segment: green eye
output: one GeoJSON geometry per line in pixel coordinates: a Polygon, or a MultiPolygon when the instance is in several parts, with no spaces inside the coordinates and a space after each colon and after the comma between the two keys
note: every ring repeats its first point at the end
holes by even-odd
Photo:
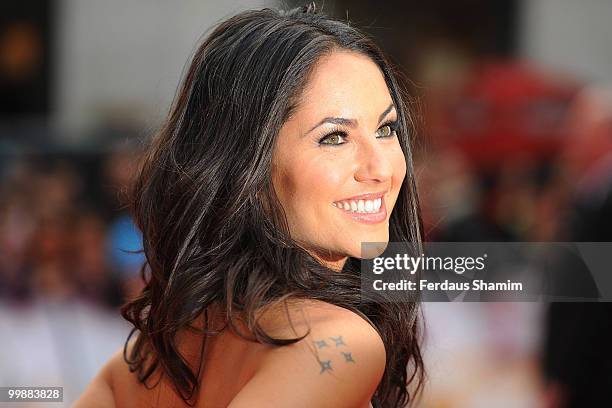
{"type": "Polygon", "coordinates": [[[378,136],[381,137],[390,137],[394,135],[396,130],[393,124],[385,124],[378,129],[378,136]]]}
{"type": "Polygon", "coordinates": [[[343,140],[344,135],[343,137],[342,135],[338,133],[334,133],[326,136],[320,140],[319,144],[336,145],[340,145],[345,143],[343,140]]]}

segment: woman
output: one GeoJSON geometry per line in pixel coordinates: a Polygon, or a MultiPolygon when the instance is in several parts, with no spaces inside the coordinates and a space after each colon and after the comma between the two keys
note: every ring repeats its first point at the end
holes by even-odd
{"type": "Polygon", "coordinates": [[[138,334],[102,370],[75,406],[163,407],[192,405],[206,407],[371,407],[400,407],[411,401],[421,385],[423,369],[419,346],[419,303],[378,302],[359,290],[361,242],[421,241],[420,223],[409,142],[409,116],[394,73],[379,48],[350,25],[322,16],[312,5],[284,12],[267,9],[241,13],[220,24],[197,50],[166,123],[148,152],[134,187],[132,213],[143,234],[147,263],[142,271],[147,283],[140,297],[124,306],[121,314],[133,324],[138,334]]]}

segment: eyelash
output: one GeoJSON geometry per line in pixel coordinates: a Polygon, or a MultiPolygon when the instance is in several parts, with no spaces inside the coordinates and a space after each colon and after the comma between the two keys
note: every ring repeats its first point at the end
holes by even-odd
{"type": "MultiPolygon", "coordinates": [[[[347,143],[346,142],[338,143],[337,144],[331,143],[324,143],[324,141],[332,136],[337,135],[342,136],[340,137],[347,138],[347,132],[343,131],[338,128],[333,130],[318,140],[320,145],[337,146],[347,143]]],[[[391,129],[391,134],[388,136],[384,136],[380,138],[390,138],[395,136],[398,129],[398,124],[397,120],[393,121],[389,121],[382,124],[379,129],[383,128],[388,125],[391,129]]]]}

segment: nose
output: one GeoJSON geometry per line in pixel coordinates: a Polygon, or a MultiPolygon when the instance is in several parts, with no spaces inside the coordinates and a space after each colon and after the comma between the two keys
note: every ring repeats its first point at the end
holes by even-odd
{"type": "Polygon", "coordinates": [[[392,164],[384,147],[376,139],[371,142],[365,142],[360,145],[358,149],[357,156],[358,165],[354,175],[355,180],[359,182],[374,183],[383,183],[387,182],[391,179],[393,172],[392,164]]]}

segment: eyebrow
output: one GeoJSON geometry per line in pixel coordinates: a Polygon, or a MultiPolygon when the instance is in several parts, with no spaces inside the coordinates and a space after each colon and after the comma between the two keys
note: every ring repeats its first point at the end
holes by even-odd
{"type": "MultiPolygon", "coordinates": [[[[306,134],[310,133],[312,131],[323,124],[328,123],[348,126],[353,128],[357,127],[357,120],[338,117],[326,117],[309,130],[306,134]]],[[[391,110],[395,108],[393,102],[380,114],[378,121],[380,123],[391,110]]]]}

